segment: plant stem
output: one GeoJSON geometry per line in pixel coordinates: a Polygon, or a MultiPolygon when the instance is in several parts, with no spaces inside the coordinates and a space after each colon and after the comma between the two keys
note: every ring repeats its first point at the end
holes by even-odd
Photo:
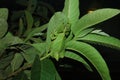
{"type": "Polygon", "coordinates": [[[40,59],[41,61],[45,59],[51,55],[51,53],[48,54],[40,59]]]}
{"type": "MultiPolygon", "coordinates": [[[[11,78],[13,76],[15,76],[22,71],[26,70],[27,69],[32,67],[32,64],[29,64],[20,68],[16,71],[7,76],[6,79],[11,78]]],[[[51,54],[50,53],[40,59],[41,61],[49,57],[51,54]]]]}
{"type": "Polygon", "coordinates": [[[28,66],[24,66],[20,68],[16,71],[7,76],[5,80],[11,77],[16,75],[22,71],[26,69],[31,67],[33,65],[31,64],[26,65],[28,66]]]}

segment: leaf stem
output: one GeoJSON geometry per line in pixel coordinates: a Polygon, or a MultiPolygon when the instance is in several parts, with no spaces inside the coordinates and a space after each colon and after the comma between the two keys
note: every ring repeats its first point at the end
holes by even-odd
{"type": "Polygon", "coordinates": [[[45,59],[51,55],[51,53],[50,53],[45,56],[39,59],[41,60],[41,61],[45,59]]]}

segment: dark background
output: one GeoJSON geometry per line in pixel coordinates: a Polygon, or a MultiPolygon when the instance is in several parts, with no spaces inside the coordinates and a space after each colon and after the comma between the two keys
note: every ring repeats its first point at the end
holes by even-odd
{"type": "MultiPolygon", "coordinates": [[[[94,72],[90,72],[87,70],[85,68],[81,63],[74,61],[73,61],[69,59],[66,59],[59,61],[59,64],[65,65],[63,64],[68,64],[68,67],[66,68],[58,66],[58,64],[56,61],[56,65],[59,72],[62,77],[63,80],[101,80],[101,79],[96,71],[94,72]],[[69,67],[69,65],[72,65],[72,67],[69,67]]],[[[112,49],[101,46],[92,45],[95,46],[97,49],[101,54],[105,60],[108,65],[112,79],[113,80],[120,80],[120,51],[119,51],[112,49]]],[[[115,8],[120,9],[120,0],[80,0],[80,6],[81,16],[82,16],[87,13],[91,10],[95,10],[101,8],[115,8]]],[[[112,36],[113,36],[120,39],[120,14],[106,21],[99,24],[97,25],[100,26],[101,26],[102,30],[111,35],[112,36]]],[[[0,0],[0,7],[6,7],[10,9],[10,10],[15,9],[21,9],[21,6],[13,7],[16,6],[15,0],[0,0]]],[[[64,5],[64,0],[43,0],[46,2],[50,4],[54,7],[56,11],[62,10],[64,5]]]]}

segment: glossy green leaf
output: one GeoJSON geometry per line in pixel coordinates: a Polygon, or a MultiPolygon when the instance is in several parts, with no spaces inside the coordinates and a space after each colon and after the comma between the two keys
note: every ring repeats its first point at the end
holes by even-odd
{"type": "Polygon", "coordinates": [[[116,38],[109,36],[100,35],[96,34],[89,34],[83,37],[78,39],[79,40],[86,41],[84,42],[92,43],[105,46],[108,47],[109,47],[120,50],[120,40],[116,38]]]}
{"type": "Polygon", "coordinates": [[[14,72],[16,70],[22,65],[24,59],[22,55],[23,54],[17,53],[16,53],[12,61],[11,62],[12,71],[14,72]]]}
{"type": "Polygon", "coordinates": [[[6,34],[8,29],[8,25],[5,19],[0,18],[0,38],[1,38],[6,34]]]}
{"type": "Polygon", "coordinates": [[[8,18],[8,9],[6,8],[0,8],[0,19],[4,19],[7,20],[8,18]]]}
{"type": "Polygon", "coordinates": [[[84,64],[86,68],[90,71],[92,71],[92,70],[88,63],[79,55],[78,55],[75,53],[68,51],[65,52],[65,57],[75,60],[84,64]]]}
{"type": "Polygon", "coordinates": [[[105,9],[101,9],[94,11],[91,13],[89,13],[85,15],[81,18],[80,19],[77,23],[77,25],[76,23],[73,27],[72,25],[72,30],[76,37],[77,36],[78,36],[82,30],[83,30],[94,25],[104,21],[111,18],[120,13],[120,10],[116,9],[111,9],[107,8],[105,9]]]}
{"type": "Polygon", "coordinates": [[[71,50],[79,52],[79,53],[85,57],[91,62],[98,72],[103,80],[111,80],[109,70],[106,63],[105,62],[105,61],[100,54],[95,48],[90,45],[86,43],[75,41],[71,41],[66,44],[66,48],[71,50]]]}
{"type": "Polygon", "coordinates": [[[40,55],[36,55],[36,56],[31,69],[31,80],[40,80],[40,75],[41,77],[40,73],[41,75],[41,62],[39,56],[40,55]]]}
{"type": "Polygon", "coordinates": [[[64,6],[63,13],[68,17],[69,21],[69,23],[74,24],[79,18],[79,0],[65,0],[65,5],[64,6]]]}
{"type": "Polygon", "coordinates": [[[52,61],[48,59],[44,59],[46,60],[41,61],[41,79],[39,80],[55,80],[56,72],[55,66],[54,65],[52,61]]]}

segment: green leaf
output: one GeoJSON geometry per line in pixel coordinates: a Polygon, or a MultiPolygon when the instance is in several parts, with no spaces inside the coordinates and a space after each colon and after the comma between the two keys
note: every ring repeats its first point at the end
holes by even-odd
{"type": "Polygon", "coordinates": [[[32,64],[36,55],[41,55],[40,52],[30,45],[22,44],[24,45],[19,46],[18,48],[23,51],[21,52],[27,62],[31,64],[31,62],[32,64]]]}
{"type": "Polygon", "coordinates": [[[41,32],[45,30],[47,28],[48,24],[44,24],[46,25],[43,25],[39,27],[35,28],[30,32],[25,40],[26,42],[28,40],[36,34],[41,32]]]}
{"type": "Polygon", "coordinates": [[[32,13],[34,12],[37,6],[37,0],[29,0],[28,3],[27,10],[32,13]]]}
{"type": "Polygon", "coordinates": [[[20,43],[24,43],[23,42],[20,38],[14,36],[10,33],[8,32],[4,38],[0,39],[0,45],[1,43],[0,48],[0,53],[2,53],[8,46],[13,45],[20,43]]]}
{"type": "Polygon", "coordinates": [[[6,67],[9,66],[10,63],[13,58],[13,57],[12,53],[11,55],[9,55],[0,59],[0,70],[2,70],[6,67]]]}
{"type": "Polygon", "coordinates": [[[0,38],[1,38],[6,34],[8,29],[8,25],[5,19],[0,18],[0,38]]]}
{"type": "Polygon", "coordinates": [[[40,75],[41,77],[40,73],[41,75],[41,62],[39,56],[40,55],[36,55],[36,56],[31,69],[31,80],[40,80],[40,75]]]}
{"type": "Polygon", "coordinates": [[[105,36],[109,36],[110,35],[104,32],[100,29],[95,29],[97,30],[94,30],[90,33],[92,33],[105,36]]]}
{"type": "Polygon", "coordinates": [[[104,80],[111,80],[108,67],[107,66],[107,65],[104,60],[100,54],[95,48],[88,44],[81,42],[75,41],[71,41],[66,44],[66,48],[71,50],[79,52],[79,53],[85,57],[91,62],[98,72],[102,78],[104,80]]]}
{"type": "Polygon", "coordinates": [[[52,61],[48,59],[43,59],[45,60],[41,61],[41,79],[39,80],[55,80],[56,74],[56,70],[54,65],[52,61]]]}
{"type": "Polygon", "coordinates": [[[22,65],[24,59],[22,55],[20,53],[16,53],[12,61],[11,62],[12,71],[14,72],[16,70],[22,65]]]}
{"type": "Polygon", "coordinates": [[[36,44],[31,44],[31,46],[32,46],[41,53],[40,54],[39,56],[41,56],[45,53],[46,49],[46,43],[34,43],[36,44]]]}
{"type": "Polygon", "coordinates": [[[4,72],[6,76],[6,77],[12,73],[12,71],[13,73],[12,68],[10,64],[9,66],[7,66],[5,70],[4,71],[4,72]]]}
{"type": "Polygon", "coordinates": [[[65,57],[75,60],[84,64],[85,67],[90,71],[92,71],[91,67],[89,65],[81,56],[69,51],[66,51],[65,53],[65,57]]]}
{"type": "Polygon", "coordinates": [[[78,39],[79,40],[84,41],[90,43],[92,43],[105,46],[108,47],[109,47],[120,50],[120,40],[116,38],[109,36],[100,35],[96,34],[89,34],[83,37],[78,39]]]}
{"type": "Polygon", "coordinates": [[[6,8],[0,8],[0,20],[1,18],[7,20],[8,18],[8,9],[6,8]]]}
{"type": "Polygon", "coordinates": [[[22,18],[20,18],[19,21],[19,25],[18,36],[21,36],[23,34],[24,24],[22,18]]]}
{"type": "Polygon", "coordinates": [[[65,0],[65,5],[64,6],[63,13],[68,17],[69,21],[69,23],[74,24],[79,18],[79,0],[65,0]]]}
{"type": "Polygon", "coordinates": [[[33,24],[34,21],[32,15],[29,11],[26,10],[25,13],[27,24],[27,30],[25,34],[26,35],[31,31],[33,24]]]}
{"type": "Polygon", "coordinates": [[[1,39],[0,40],[0,45],[1,43],[0,48],[0,56],[1,56],[5,49],[11,44],[12,38],[10,33],[7,33],[5,37],[1,39]]]}
{"type": "Polygon", "coordinates": [[[62,80],[60,76],[56,70],[56,73],[55,80],[62,80]]]}
{"type": "Polygon", "coordinates": [[[91,13],[89,13],[82,17],[82,18],[77,22],[78,23],[71,27],[72,30],[76,37],[77,36],[78,36],[82,30],[83,30],[97,24],[111,18],[120,13],[120,10],[116,9],[111,9],[107,8],[105,9],[101,9],[94,11],[91,13]]]}
{"type": "MultiPolygon", "coordinates": [[[[83,37],[87,35],[93,31],[95,29],[93,28],[88,28],[83,30],[82,30],[79,35],[79,36],[76,37],[83,37]]],[[[76,38],[75,36],[74,38],[76,38]]]]}

